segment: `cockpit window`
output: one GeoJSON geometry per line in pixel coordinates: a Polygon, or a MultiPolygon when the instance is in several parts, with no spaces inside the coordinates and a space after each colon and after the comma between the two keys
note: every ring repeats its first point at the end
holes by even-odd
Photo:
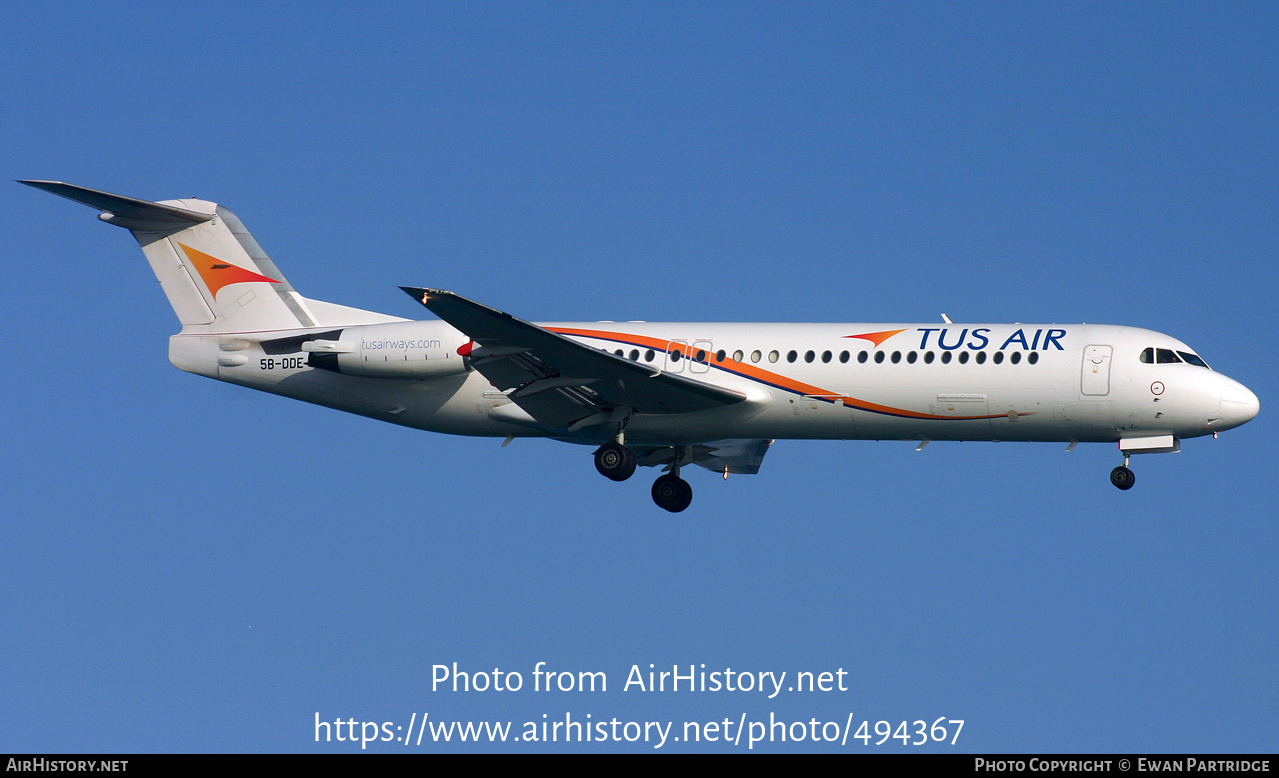
{"type": "Polygon", "coordinates": [[[1176,352],[1189,364],[1210,369],[1208,365],[1197,355],[1189,352],[1181,351],[1176,352]]]}
{"type": "Polygon", "coordinates": [[[1171,364],[1184,362],[1193,365],[1211,369],[1199,356],[1191,352],[1160,348],[1147,347],[1140,354],[1140,362],[1146,364],[1171,364]]]}

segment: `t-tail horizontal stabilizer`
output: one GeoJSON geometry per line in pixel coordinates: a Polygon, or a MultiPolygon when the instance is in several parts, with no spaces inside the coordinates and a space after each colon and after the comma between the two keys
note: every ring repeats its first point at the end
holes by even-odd
{"type": "Polygon", "coordinates": [[[278,330],[317,326],[317,318],[234,214],[215,203],[196,199],[151,202],[56,181],[25,180],[19,182],[103,211],[100,220],[129,230],[141,247],[183,327],[184,334],[278,330]]]}
{"type": "Polygon", "coordinates": [[[22,180],[17,182],[25,184],[100,210],[104,212],[99,218],[105,222],[132,230],[151,232],[158,232],[179,230],[213,219],[213,215],[114,194],[62,182],[33,180],[22,180]]]}

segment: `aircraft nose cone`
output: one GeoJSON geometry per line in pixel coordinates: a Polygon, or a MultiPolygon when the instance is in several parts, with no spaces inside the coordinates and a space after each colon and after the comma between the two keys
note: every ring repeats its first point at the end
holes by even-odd
{"type": "Polygon", "coordinates": [[[1230,381],[1222,391],[1220,406],[1220,412],[1222,417],[1229,420],[1235,426],[1243,424],[1254,418],[1259,413],[1259,400],[1255,394],[1238,382],[1230,381]]]}

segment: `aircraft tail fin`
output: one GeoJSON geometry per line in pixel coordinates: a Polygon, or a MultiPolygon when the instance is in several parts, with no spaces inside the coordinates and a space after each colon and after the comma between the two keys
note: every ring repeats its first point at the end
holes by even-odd
{"type": "Polygon", "coordinates": [[[318,318],[232,212],[214,203],[196,199],[150,202],[60,182],[28,180],[19,182],[101,210],[100,220],[129,230],[139,243],[183,327],[184,332],[245,332],[325,326],[318,318]]]}

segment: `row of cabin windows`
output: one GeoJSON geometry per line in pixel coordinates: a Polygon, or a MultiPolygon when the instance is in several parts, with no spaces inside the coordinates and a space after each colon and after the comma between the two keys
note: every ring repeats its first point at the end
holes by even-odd
{"type": "MultiPolygon", "coordinates": [[[[931,364],[938,360],[936,352],[930,351],[920,352],[912,351],[906,352],[896,351],[892,352],[876,351],[873,357],[865,350],[858,352],[856,359],[858,363],[864,364],[872,360],[878,365],[886,361],[897,364],[903,361],[911,365],[921,361],[925,364],[931,364]]],[[[986,364],[988,357],[985,351],[959,351],[956,356],[955,352],[945,350],[940,353],[940,363],[948,364],[955,360],[960,364],[966,364],[971,360],[978,364],[986,364]]],[[[809,350],[803,353],[803,361],[811,364],[819,359],[823,363],[829,363],[836,358],[832,351],[822,351],[819,357],[816,351],[809,350]]],[[[700,348],[688,358],[707,365],[712,355],[700,348]]],[[[616,349],[613,354],[627,357],[633,361],[639,361],[641,352],[637,349],[631,349],[628,354],[622,349],[616,349]]],[[[1022,360],[1022,351],[1012,351],[1007,358],[1011,364],[1019,364],[1022,360]]],[[[800,357],[799,351],[789,350],[784,357],[788,363],[796,363],[800,357]]],[[[776,363],[783,357],[779,351],[773,350],[767,353],[767,362],[776,363]]],[[[727,359],[727,351],[720,349],[713,354],[714,362],[721,363],[727,359]]],[[[1005,360],[1005,353],[997,350],[990,359],[994,364],[1002,364],[1005,360]]],[[[753,350],[750,355],[750,362],[758,363],[765,357],[761,350],[753,350]]],[[[1027,364],[1036,364],[1039,360],[1039,352],[1031,351],[1025,357],[1027,364]]],[[[852,357],[850,351],[841,351],[838,355],[838,362],[842,364],[849,362],[852,357]]],[[[656,350],[648,349],[643,354],[644,362],[653,362],[657,354],[656,350]]],[[[741,349],[732,354],[733,361],[744,363],[747,356],[741,349]]],[[[673,350],[668,354],[672,362],[678,362],[682,357],[679,351],[673,350]]]]}
{"type": "Polygon", "coordinates": [[[1175,351],[1171,349],[1147,347],[1140,353],[1140,362],[1148,364],[1172,364],[1184,362],[1193,365],[1206,368],[1210,367],[1199,356],[1189,352],[1175,351]]]}

